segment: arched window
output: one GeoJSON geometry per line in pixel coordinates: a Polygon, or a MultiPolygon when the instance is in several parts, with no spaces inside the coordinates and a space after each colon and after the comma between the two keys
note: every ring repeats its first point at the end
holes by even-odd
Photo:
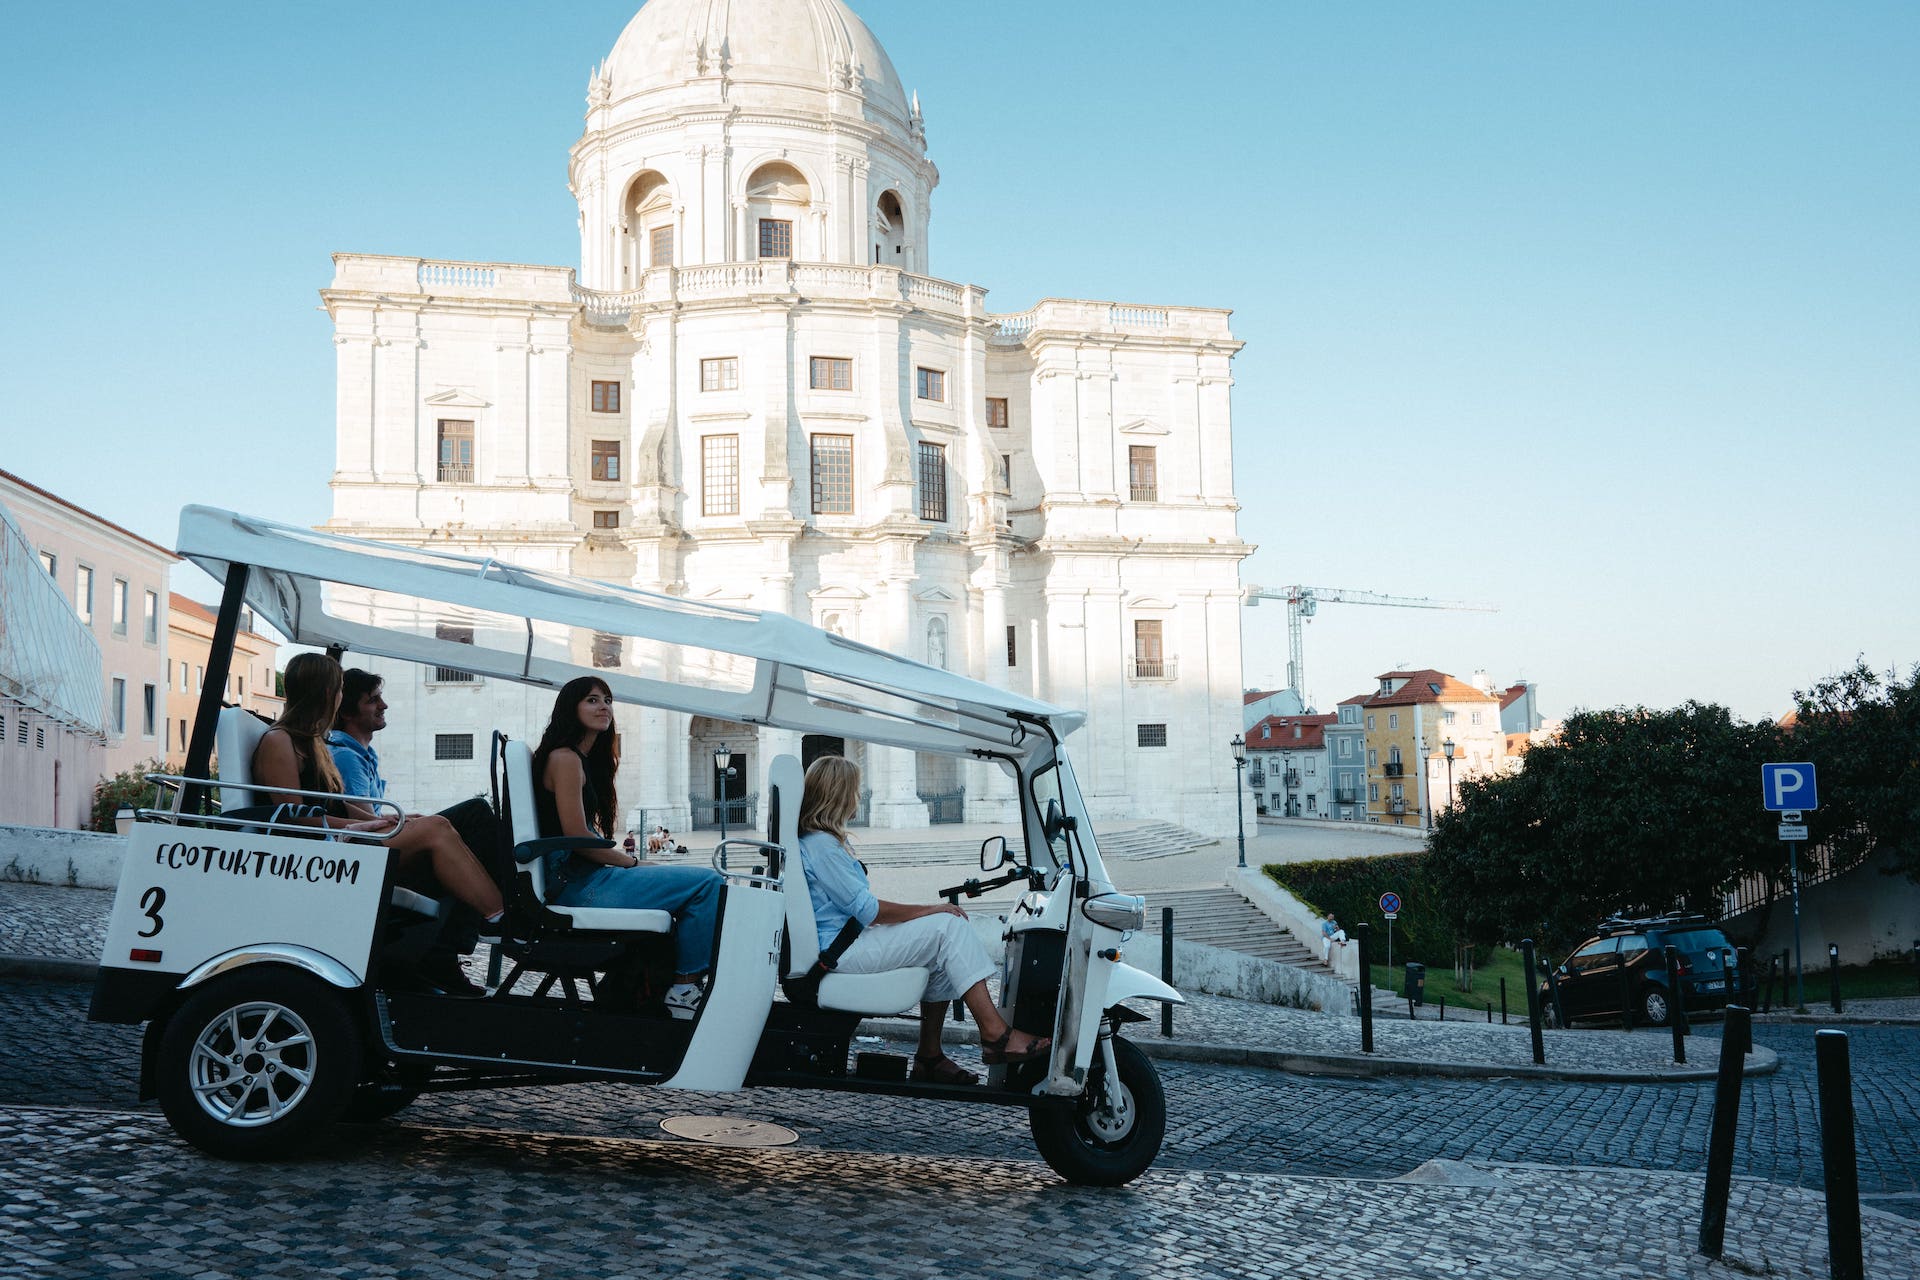
{"type": "Polygon", "coordinates": [[[774,259],[799,257],[805,217],[811,206],[811,189],[805,177],[791,165],[775,162],[763,166],[754,172],[747,183],[747,228],[749,257],[774,259]]]}
{"type": "Polygon", "coordinates": [[[880,195],[873,216],[873,251],[875,264],[905,267],[904,250],[906,227],[903,205],[897,192],[889,190],[880,195]]]}
{"type": "Polygon", "coordinates": [[[648,170],[637,175],[629,185],[623,208],[624,239],[622,267],[623,282],[629,287],[636,285],[641,273],[650,268],[672,266],[676,263],[675,251],[676,219],[672,189],[666,178],[657,171],[648,170]]]}

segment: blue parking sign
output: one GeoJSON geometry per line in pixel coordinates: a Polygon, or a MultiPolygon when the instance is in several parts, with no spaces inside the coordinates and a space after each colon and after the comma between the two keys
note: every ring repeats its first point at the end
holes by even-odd
{"type": "Polygon", "coordinates": [[[1763,763],[1763,797],[1765,809],[1771,811],[1813,810],[1818,808],[1815,766],[1812,762],[1763,763]]]}

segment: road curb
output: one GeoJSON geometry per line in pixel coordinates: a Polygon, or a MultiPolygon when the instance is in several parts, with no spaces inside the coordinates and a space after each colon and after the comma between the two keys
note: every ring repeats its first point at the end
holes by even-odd
{"type": "MultiPolygon", "coordinates": [[[[1244,1045],[1220,1045],[1189,1041],[1132,1038],[1132,1042],[1151,1058],[1214,1065],[1250,1066],[1299,1074],[1361,1078],[1424,1076],[1447,1078],[1515,1078],[1598,1083],[1689,1083],[1714,1079],[1717,1067],[1692,1066],[1661,1070],[1615,1071],[1587,1068],[1465,1062],[1436,1062],[1389,1058],[1378,1055],[1308,1053],[1244,1045]]],[[[0,976],[80,983],[93,983],[99,967],[95,962],[70,958],[0,953],[0,976]]],[[[910,1019],[872,1019],[867,1023],[884,1039],[911,1041],[917,1037],[918,1022],[910,1019]]],[[[1744,1071],[1747,1076],[1769,1075],[1780,1070],[1779,1057],[1771,1050],[1756,1047],[1744,1071]]],[[[943,1043],[977,1044],[978,1031],[970,1024],[948,1024],[943,1031],[943,1043]]],[[[1825,1022],[1811,1016],[1791,1015],[1793,1022],[1825,1022]]]]}

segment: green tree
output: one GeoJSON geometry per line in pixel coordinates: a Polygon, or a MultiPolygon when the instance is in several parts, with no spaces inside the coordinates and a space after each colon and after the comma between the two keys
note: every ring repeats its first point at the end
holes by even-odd
{"type": "Polygon", "coordinates": [[[1807,814],[1812,841],[1825,844],[1839,866],[1884,855],[1911,879],[1920,880],[1920,665],[1909,671],[1903,684],[1896,670],[1880,676],[1858,660],[1851,669],[1795,693],[1796,721],[1782,739],[1783,759],[1808,759],[1816,765],[1821,807],[1807,814]]]}
{"type": "Polygon", "coordinates": [[[1745,725],[1720,706],[1690,702],[1674,710],[1624,709],[1578,712],[1567,720],[1557,740],[1531,748],[1519,773],[1469,781],[1459,787],[1456,806],[1441,815],[1432,834],[1430,876],[1447,886],[1444,898],[1462,940],[1485,944],[1533,935],[1551,948],[1578,941],[1602,918],[1615,912],[1656,913],[1680,908],[1717,913],[1722,888],[1775,853],[1777,843],[1757,796],[1759,773],[1776,737],[1773,724],[1745,725]]]}

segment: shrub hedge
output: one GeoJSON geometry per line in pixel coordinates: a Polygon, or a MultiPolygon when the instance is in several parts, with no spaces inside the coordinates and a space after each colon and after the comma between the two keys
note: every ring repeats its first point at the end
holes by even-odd
{"type": "Polygon", "coordinates": [[[1331,910],[1343,928],[1364,922],[1374,926],[1373,963],[1385,963],[1385,923],[1379,908],[1379,897],[1389,891],[1399,894],[1403,904],[1394,925],[1394,963],[1415,959],[1433,967],[1450,968],[1454,962],[1455,935],[1443,905],[1441,889],[1428,873],[1429,857],[1424,851],[1396,855],[1266,865],[1263,873],[1320,913],[1331,910]]]}

